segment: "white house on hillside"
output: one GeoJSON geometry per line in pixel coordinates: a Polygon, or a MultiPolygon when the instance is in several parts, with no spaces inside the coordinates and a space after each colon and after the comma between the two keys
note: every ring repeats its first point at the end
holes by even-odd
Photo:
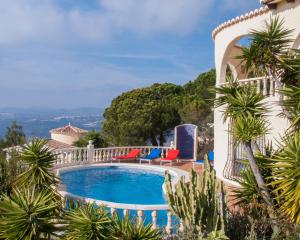
{"type": "MultiPolygon", "coordinates": [[[[212,34],[215,44],[216,83],[217,87],[226,82],[226,72],[227,66],[229,66],[235,78],[239,80],[241,84],[255,84],[258,86],[257,90],[268,96],[266,101],[274,102],[278,101],[278,97],[275,91],[275,85],[273,81],[269,79],[259,78],[248,78],[240,61],[234,58],[241,53],[241,47],[236,44],[241,38],[247,36],[252,29],[259,30],[264,27],[264,22],[270,20],[271,17],[278,17],[285,20],[285,26],[290,29],[294,29],[293,36],[294,41],[291,47],[295,48],[299,48],[300,44],[300,0],[264,0],[260,2],[264,5],[261,8],[237,17],[222,24],[215,29],[212,34]]],[[[234,177],[235,171],[238,167],[237,159],[242,150],[233,147],[232,139],[228,130],[230,126],[228,122],[223,123],[221,108],[217,108],[214,112],[214,141],[215,160],[214,164],[218,177],[224,180],[229,180],[234,177]]],[[[288,122],[284,119],[278,116],[281,109],[275,103],[271,109],[271,116],[268,117],[271,124],[272,134],[268,135],[266,140],[278,139],[288,127],[288,122]]]]}

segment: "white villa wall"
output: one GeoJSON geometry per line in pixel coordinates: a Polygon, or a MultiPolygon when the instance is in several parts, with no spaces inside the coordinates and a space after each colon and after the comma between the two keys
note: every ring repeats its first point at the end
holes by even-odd
{"type": "MultiPolygon", "coordinates": [[[[280,3],[276,10],[261,9],[259,12],[253,13],[251,18],[249,14],[242,17],[243,21],[239,18],[235,19],[235,23],[232,21],[225,24],[219,28],[213,34],[215,38],[215,49],[216,81],[217,86],[225,82],[227,62],[230,62],[230,57],[233,48],[237,41],[244,36],[248,35],[251,29],[259,30],[264,26],[264,22],[270,20],[271,17],[278,16],[285,21],[285,26],[290,29],[294,29],[293,37],[295,40],[293,47],[299,47],[300,21],[300,0],[297,0],[293,3],[280,3]]],[[[214,112],[214,142],[215,160],[214,164],[216,171],[218,177],[224,180],[223,171],[227,160],[228,150],[228,123],[223,123],[221,109],[217,108],[214,112]]],[[[279,136],[283,134],[288,125],[286,120],[278,116],[281,111],[279,106],[275,102],[279,100],[277,96],[266,99],[273,105],[270,110],[271,114],[268,118],[271,124],[272,133],[266,138],[269,140],[279,139],[279,136]]]]}
{"type": "Polygon", "coordinates": [[[61,142],[71,145],[73,145],[74,142],[78,140],[79,140],[79,138],[83,135],[76,135],[72,136],[68,135],[55,133],[51,133],[51,139],[61,142]]]}

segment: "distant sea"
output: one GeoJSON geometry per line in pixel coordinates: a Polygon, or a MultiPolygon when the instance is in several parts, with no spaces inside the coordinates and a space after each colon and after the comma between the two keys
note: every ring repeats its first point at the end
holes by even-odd
{"type": "Polygon", "coordinates": [[[9,127],[14,120],[18,124],[23,126],[23,129],[27,137],[32,137],[32,136],[48,138],[51,136],[49,132],[51,129],[61,127],[69,123],[77,127],[82,128],[88,130],[100,130],[103,118],[102,116],[105,109],[97,108],[87,108],[65,109],[35,108],[0,108],[0,137],[4,136],[8,127],[9,127]]]}

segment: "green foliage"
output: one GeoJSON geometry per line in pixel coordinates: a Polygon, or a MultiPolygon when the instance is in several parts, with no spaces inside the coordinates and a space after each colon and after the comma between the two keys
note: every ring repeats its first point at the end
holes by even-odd
{"type": "Polygon", "coordinates": [[[25,143],[26,141],[26,137],[24,131],[23,133],[23,128],[20,124],[19,126],[15,121],[13,121],[10,127],[7,128],[7,130],[5,138],[5,143],[6,147],[9,147],[21,145],[25,143]]]}
{"type": "Polygon", "coordinates": [[[226,205],[224,201],[224,196],[223,185],[218,184],[214,170],[209,164],[206,157],[205,164],[205,168],[203,174],[198,174],[192,169],[190,176],[190,181],[186,182],[185,178],[183,177],[178,181],[174,187],[172,186],[170,174],[166,172],[165,179],[168,203],[173,214],[174,214],[181,220],[185,230],[184,235],[189,236],[189,239],[215,239],[209,237],[217,235],[221,237],[217,239],[228,239],[225,235],[225,211],[226,205]]]}
{"type": "Polygon", "coordinates": [[[270,21],[265,21],[265,29],[257,31],[255,30],[250,32],[250,39],[251,43],[249,47],[243,48],[243,54],[238,57],[245,64],[246,70],[250,71],[255,72],[257,76],[262,76],[260,75],[268,76],[270,72],[274,76],[279,74],[283,62],[283,58],[290,49],[290,43],[293,41],[291,37],[293,30],[286,29],[284,26],[284,21],[277,18],[271,18],[270,21]]]}
{"type": "Polygon", "coordinates": [[[152,224],[144,225],[144,222],[140,223],[133,221],[135,220],[130,220],[130,218],[127,214],[122,220],[117,214],[113,219],[113,223],[111,226],[111,230],[110,228],[111,235],[109,239],[120,240],[162,240],[162,235],[160,230],[158,229],[154,229],[152,228],[152,224]]]}
{"type": "MultiPolygon", "coordinates": [[[[281,104],[288,110],[291,115],[292,119],[291,120],[292,126],[295,128],[300,129],[300,84],[297,86],[288,86],[281,90],[280,92],[286,97],[282,102],[281,104]]],[[[300,64],[299,62],[299,66],[300,68],[300,64]]]]}
{"type": "Polygon", "coordinates": [[[74,145],[78,147],[86,147],[88,144],[91,139],[95,148],[101,148],[109,146],[102,136],[100,132],[98,132],[95,130],[92,131],[89,131],[86,135],[75,142],[74,145]]]}
{"type": "Polygon", "coordinates": [[[198,125],[200,128],[205,126],[213,121],[212,104],[209,100],[214,98],[215,94],[213,91],[207,91],[215,85],[215,70],[211,70],[199,75],[195,81],[191,81],[183,86],[176,85],[168,83],[162,84],[155,84],[149,87],[137,89],[124,93],[113,100],[110,107],[106,109],[104,114],[103,131],[104,135],[112,144],[119,145],[136,145],[145,144],[149,139],[153,145],[163,144],[165,140],[165,134],[177,125],[181,123],[190,123],[198,125]],[[158,137],[159,143],[156,141],[158,137]]]}
{"type": "Polygon", "coordinates": [[[109,239],[110,232],[111,220],[108,215],[103,208],[98,207],[93,204],[79,204],[79,206],[72,208],[66,212],[65,219],[67,226],[62,239],[69,240],[84,240],[88,239],[95,240],[109,239]]]}
{"type": "Polygon", "coordinates": [[[232,124],[232,134],[236,142],[249,142],[254,141],[259,137],[264,135],[268,133],[267,123],[265,119],[260,117],[254,117],[250,115],[246,116],[237,116],[232,124]]]}
{"type": "Polygon", "coordinates": [[[51,192],[43,191],[38,191],[34,187],[21,190],[15,189],[11,197],[4,195],[2,197],[2,201],[0,201],[0,238],[10,240],[21,240],[44,239],[48,239],[48,237],[53,236],[58,229],[57,226],[58,222],[56,219],[57,210],[60,204],[59,202],[53,201],[53,195],[51,192]]]}
{"type": "Polygon", "coordinates": [[[21,186],[37,186],[38,189],[46,188],[47,189],[51,189],[58,182],[58,178],[54,174],[51,169],[55,160],[55,156],[45,145],[47,141],[43,140],[34,139],[29,143],[24,145],[21,152],[19,157],[25,164],[28,168],[27,170],[19,175],[16,180],[16,185],[21,186]]]}
{"type": "Polygon", "coordinates": [[[180,117],[176,109],[176,104],[178,101],[175,97],[182,93],[182,88],[173,84],[155,84],[150,87],[140,89],[136,89],[123,94],[113,100],[111,106],[105,110],[103,126],[103,131],[106,137],[113,143],[117,145],[133,145],[144,144],[149,139],[151,139],[153,145],[157,145],[156,136],[161,136],[160,140],[160,144],[164,143],[163,135],[164,133],[180,123],[180,117]]]}
{"type": "Polygon", "coordinates": [[[18,175],[22,174],[26,169],[26,168],[22,162],[18,157],[17,153],[16,152],[12,152],[11,157],[8,162],[5,158],[5,156],[0,156],[0,194],[3,194],[10,195],[11,192],[13,188],[14,183],[18,175]]]}
{"type": "Polygon", "coordinates": [[[256,93],[256,88],[249,86],[240,86],[237,81],[230,80],[228,84],[216,88],[216,92],[220,95],[215,101],[215,107],[222,107],[226,106],[223,112],[223,117],[225,122],[229,118],[233,120],[238,117],[242,118],[243,117],[253,116],[254,117],[258,116],[259,117],[263,116],[266,112],[268,110],[265,103],[263,102],[264,96],[256,93]]]}
{"type": "Polygon", "coordinates": [[[284,139],[279,149],[271,158],[272,164],[270,164],[272,171],[272,176],[273,180],[270,184],[275,188],[274,193],[276,193],[279,204],[280,210],[283,214],[287,216],[294,222],[298,224],[300,223],[300,131],[297,131],[292,134],[284,139]]]}

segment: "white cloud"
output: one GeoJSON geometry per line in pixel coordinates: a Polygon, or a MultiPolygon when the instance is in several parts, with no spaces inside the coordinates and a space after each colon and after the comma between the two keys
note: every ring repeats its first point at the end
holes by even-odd
{"type": "Polygon", "coordinates": [[[140,0],[102,0],[101,2],[107,13],[107,15],[116,25],[116,26],[136,32],[148,34],[160,32],[167,32],[183,34],[187,33],[195,29],[196,25],[200,23],[209,11],[214,1],[210,0],[203,1],[195,0],[140,0]]]}
{"type": "Polygon", "coordinates": [[[104,41],[118,34],[128,30],[138,34],[151,34],[164,33],[185,34],[195,30],[208,13],[213,4],[214,0],[205,0],[207,1],[194,0],[99,0],[99,9],[95,9],[91,11],[84,11],[79,8],[64,9],[52,0],[8,0],[10,1],[0,0],[0,44],[10,44],[27,41],[59,41],[71,39],[81,39],[95,41],[104,41]]]}

